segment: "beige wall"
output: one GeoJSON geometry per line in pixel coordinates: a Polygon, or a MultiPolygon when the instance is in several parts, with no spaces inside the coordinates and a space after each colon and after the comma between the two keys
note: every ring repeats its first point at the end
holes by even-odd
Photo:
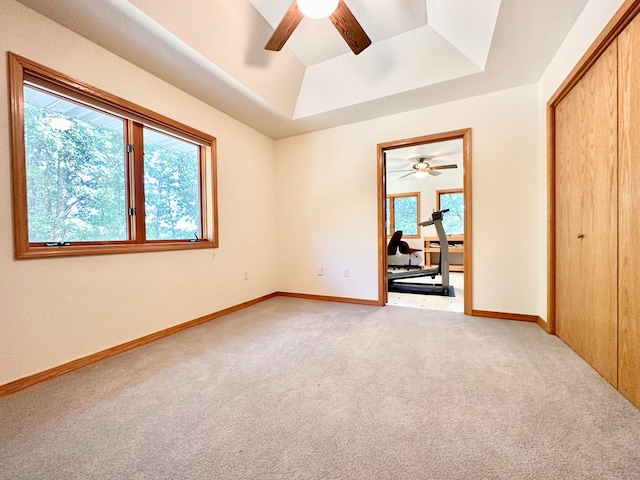
{"type": "Polygon", "coordinates": [[[538,205],[540,201],[537,182],[537,85],[526,85],[521,87],[441,105],[294,137],[277,141],[277,191],[279,283],[281,290],[322,295],[376,299],[378,275],[376,148],[378,143],[471,127],[473,131],[473,220],[474,290],[473,309],[528,314],[538,314],[538,205]],[[316,276],[316,266],[324,266],[324,276],[316,276]],[[345,279],[342,271],[348,266],[351,275],[345,279]]]}
{"type": "Polygon", "coordinates": [[[540,226],[538,243],[540,256],[538,260],[539,266],[539,308],[540,316],[546,320],[547,316],[548,275],[547,266],[547,216],[548,212],[547,189],[547,163],[546,156],[547,148],[546,125],[547,103],[615,13],[625,0],[590,0],[584,9],[553,58],[539,82],[538,121],[540,134],[538,138],[538,183],[541,194],[541,200],[539,204],[538,219],[540,226]]]}
{"type": "Polygon", "coordinates": [[[142,336],[276,291],[275,260],[275,149],[273,141],[17,3],[12,0],[0,0],[0,151],[0,346],[0,385],[142,336]],[[6,50],[14,52],[213,135],[218,138],[218,182],[220,249],[202,250],[17,261],[13,259],[9,139],[6,73],[6,50]],[[243,270],[249,270],[249,281],[243,281],[243,270]]]}

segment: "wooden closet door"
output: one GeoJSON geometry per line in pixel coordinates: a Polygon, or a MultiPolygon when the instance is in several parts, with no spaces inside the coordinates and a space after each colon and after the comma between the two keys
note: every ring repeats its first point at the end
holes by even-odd
{"type": "Polygon", "coordinates": [[[556,334],[588,362],[613,385],[617,385],[617,127],[617,46],[615,41],[556,107],[556,157],[555,161],[556,229],[556,334]]]}
{"type": "Polygon", "coordinates": [[[636,17],[618,37],[619,47],[619,215],[619,356],[618,388],[620,392],[640,409],[640,93],[638,89],[640,81],[640,18],[636,17]]]}

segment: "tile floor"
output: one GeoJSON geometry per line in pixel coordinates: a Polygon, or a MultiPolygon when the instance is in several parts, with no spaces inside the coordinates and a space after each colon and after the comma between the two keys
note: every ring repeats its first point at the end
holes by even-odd
{"type": "MultiPolygon", "coordinates": [[[[450,284],[454,286],[455,297],[448,297],[432,295],[408,294],[403,293],[389,292],[387,305],[390,305],[446,311],[464,312],[464,275],[460,272],[450,272],[450,284]]],[[[441,283],[441,277],[437,275],[433,281],[430,277],[425,277],[421,280],[428,283],[441,283]]],[[[412,281],[419,281],[419,279],[412,279],[412,281]]]]}

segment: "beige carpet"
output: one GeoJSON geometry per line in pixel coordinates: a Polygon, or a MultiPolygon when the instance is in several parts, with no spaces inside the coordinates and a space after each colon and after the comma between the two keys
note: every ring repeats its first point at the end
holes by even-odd
{"type": "Polygon", "coordinates": [[[640,479],[640,413],[556,337],[548,336],[535,324],[466,317],[462,314],[395,307],[381,308],[277,297],[234,314],[13,395],[0,399],[0,479],[517,479],[640,479]]]}

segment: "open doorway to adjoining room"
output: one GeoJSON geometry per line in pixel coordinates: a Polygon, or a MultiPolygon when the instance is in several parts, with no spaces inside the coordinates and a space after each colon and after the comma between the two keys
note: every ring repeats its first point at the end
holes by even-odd
{"type": "Polygon", "coordinates": [[[455,131],[378,144],[379,296],[383,304],[464,312],[469,315],[472,309],[471,214],[471,129],[455,131]],[[448,210],[440,216],[432,212],[448,210]],[[442,229],[436,228],[436,223],[441,223],[442,229]]]}

